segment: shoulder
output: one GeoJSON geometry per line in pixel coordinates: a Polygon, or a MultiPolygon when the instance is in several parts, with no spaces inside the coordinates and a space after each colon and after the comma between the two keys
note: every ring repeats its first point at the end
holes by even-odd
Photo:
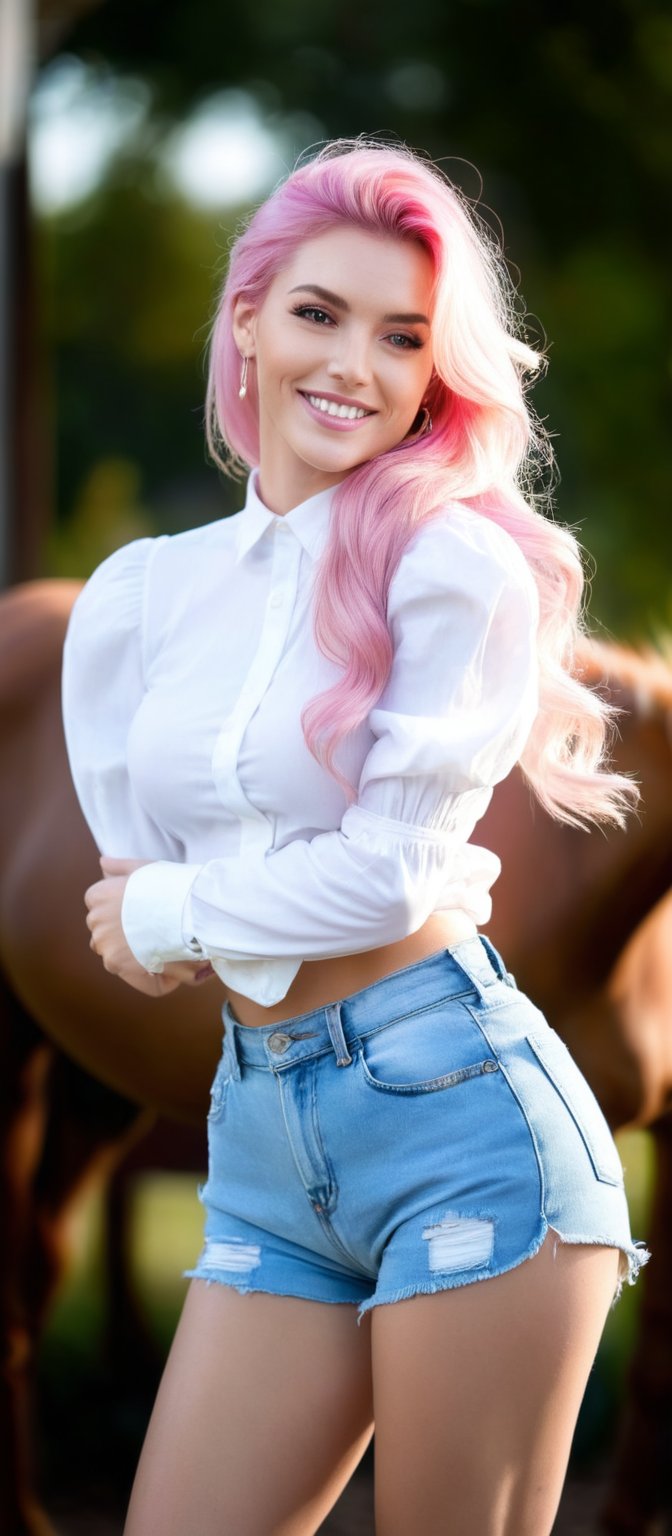
{"type": "Polygon", "coordinates": [[[426,519],[405,547],[390,587],[390,598],[393,605],[415,595],[457,596],[461,594],[489,605],[505,592],[518,593],[536,614],[538,604],[536,580],[520,546],[508,532],[489,518],[463,503],[451,502],[426,519]]]}
{"type": "Polygon", "coordinates": [[[186,554],[192,551],[211,550],[217,548],[235,548],[237,526],[243,512],[239,512],[169,535],[164,535],[161,541],[164,556],[174,558],[178,561],[186,554]]]}
{"type": "Polygon", "coordinates": [[[83,628],[96,632],[109,628],[126,629],[136,625],[140,613],[147,571],[161,538],[140,537],[117,549],[99,564],[85,583],[74,604],[69,623],[66,643],[72,644],[83,628]]]}
{"type": "Polygon", "coordinates": [[[505,529],[483,514],[460,502],[454,502],[444,505],[425,520],[406,546],[397,571],[403,568],[459,576],[461,570],[470,568],[475,564],[492,567],[520,582],[534,581],[530,567],[518,543],[505,529]]]}
{"type": "Polygon", "coordinates": [[[87,580],[73,607],[70,623],[71,631],[84,622],[97,622],[112,627],[128,628],[140,622],[149,580],[156,573],[161,582],[173,577],[179,585],[192,555],[208,555],[216,548],[235,547],[234,516],[172,534],[140,537],[122,546],[102,561],[87,580]]]}

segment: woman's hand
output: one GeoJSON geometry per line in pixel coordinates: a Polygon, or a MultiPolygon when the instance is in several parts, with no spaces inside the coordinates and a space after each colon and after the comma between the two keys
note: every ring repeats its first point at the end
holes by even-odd
{"type": "Polygon", "coordinates": [[[173,991],[181,984],[198,985],[215,974],[208,962],[190,961],[168,963],[161,974],[150,974],[138,962],[127,944],[121,922],[121,910],[126,884],[131,872],[149,861],[145,860],[117,859],[101,855],[100,862],[104,878],[90,886],[85,892],[84,898],[88,911],[86,922],[91,934],[90,946],[101,959],[106,970],[118,976],[129,985],[149,996],[161,997],[173,991]]]}

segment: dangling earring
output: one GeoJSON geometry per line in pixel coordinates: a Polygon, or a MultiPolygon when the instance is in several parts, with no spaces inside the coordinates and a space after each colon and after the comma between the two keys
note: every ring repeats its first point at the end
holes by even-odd
{"type": "Polygon", "coordinates": [[[242,399],[245,397],[247,388],[247,377],[249,360],[247,354],[243,358],[240,381],[239,394],[239,398],[242,399]]]}

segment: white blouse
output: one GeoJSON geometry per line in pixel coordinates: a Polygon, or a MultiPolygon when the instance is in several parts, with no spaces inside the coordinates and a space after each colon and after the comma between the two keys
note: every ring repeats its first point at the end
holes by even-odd
{"type": "Polygon", "coordinates": [[[299,718],[303,705],[338,679],[340,668],[320,653],[313,638],[311,592],[316,563],[326,544],[333,489],[314,495],[284,515],[272,514],[260,500],[252,471],[242,512],[173,536],[137,539],[106,558],[86,583],[74,606],[64,646],[63,719],[72,775],[83,812],[101,853],[152,861],[128,878],[121,921],[130,950],[149,972],[160,972],[166,962],[206,956],[225,984],[265,1006],[283,999],[303,960],[352,953],[391,943],[417,930],[435,910],[461,909],[482,925],[491,915],[490,887],[501,870],[495,854],[468,841],[497,784],[518,760],[537,712],[537,587],[514,539],[473,510],[454,502],[411,538],[391,583],[387,610],[395,657],[388,683],[366,720],[342,743],[338,766],[359,791],[351,806],[334,778],[315,761],[304,740],[299,718]]]}

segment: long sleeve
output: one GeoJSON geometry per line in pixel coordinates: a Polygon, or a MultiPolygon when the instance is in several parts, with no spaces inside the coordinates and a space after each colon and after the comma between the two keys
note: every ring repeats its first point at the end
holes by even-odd
{"type": "Polygon", "coordinates": [[[388,617],[394,644],[394,660],[387,686],[369,718],[375,741],[364,762],[356,803],[346,810],[339,828],[272,849],[176,867],[160,862],[135,872],[128,881],[122,917],[127,938],[139,961],[155,971],[168,959],[201,951],[228,984],[267,1005],[283,998],[302,961],[365,950],[395,941],[420,927],[433,910],[462,906],[480,922],[488,920],[482,894],[499,872],[499,860],[485,849],[479,864],[464,858],[464,846],[489,801],[493,785],[508,774],[523,749],[537,710],[536,587],[519,549],[507,535],[487,521],[459,510],[424,527],[404,554],[390,590],[388,617]]]}
{"type": "Polygon", "coordinates": [[[179,860],[180,845],[160,829],[137,800],[127,769],[127,740],[129,727],[144,692],[143,667],[143,605],[147,567],[159,540],[140,538],[114,552],[94,572],[74,603],[65,639],[62,675],[62,702],[65,737],[72,777],[83,814],[100,852],[117,857],[179,860]]]}

